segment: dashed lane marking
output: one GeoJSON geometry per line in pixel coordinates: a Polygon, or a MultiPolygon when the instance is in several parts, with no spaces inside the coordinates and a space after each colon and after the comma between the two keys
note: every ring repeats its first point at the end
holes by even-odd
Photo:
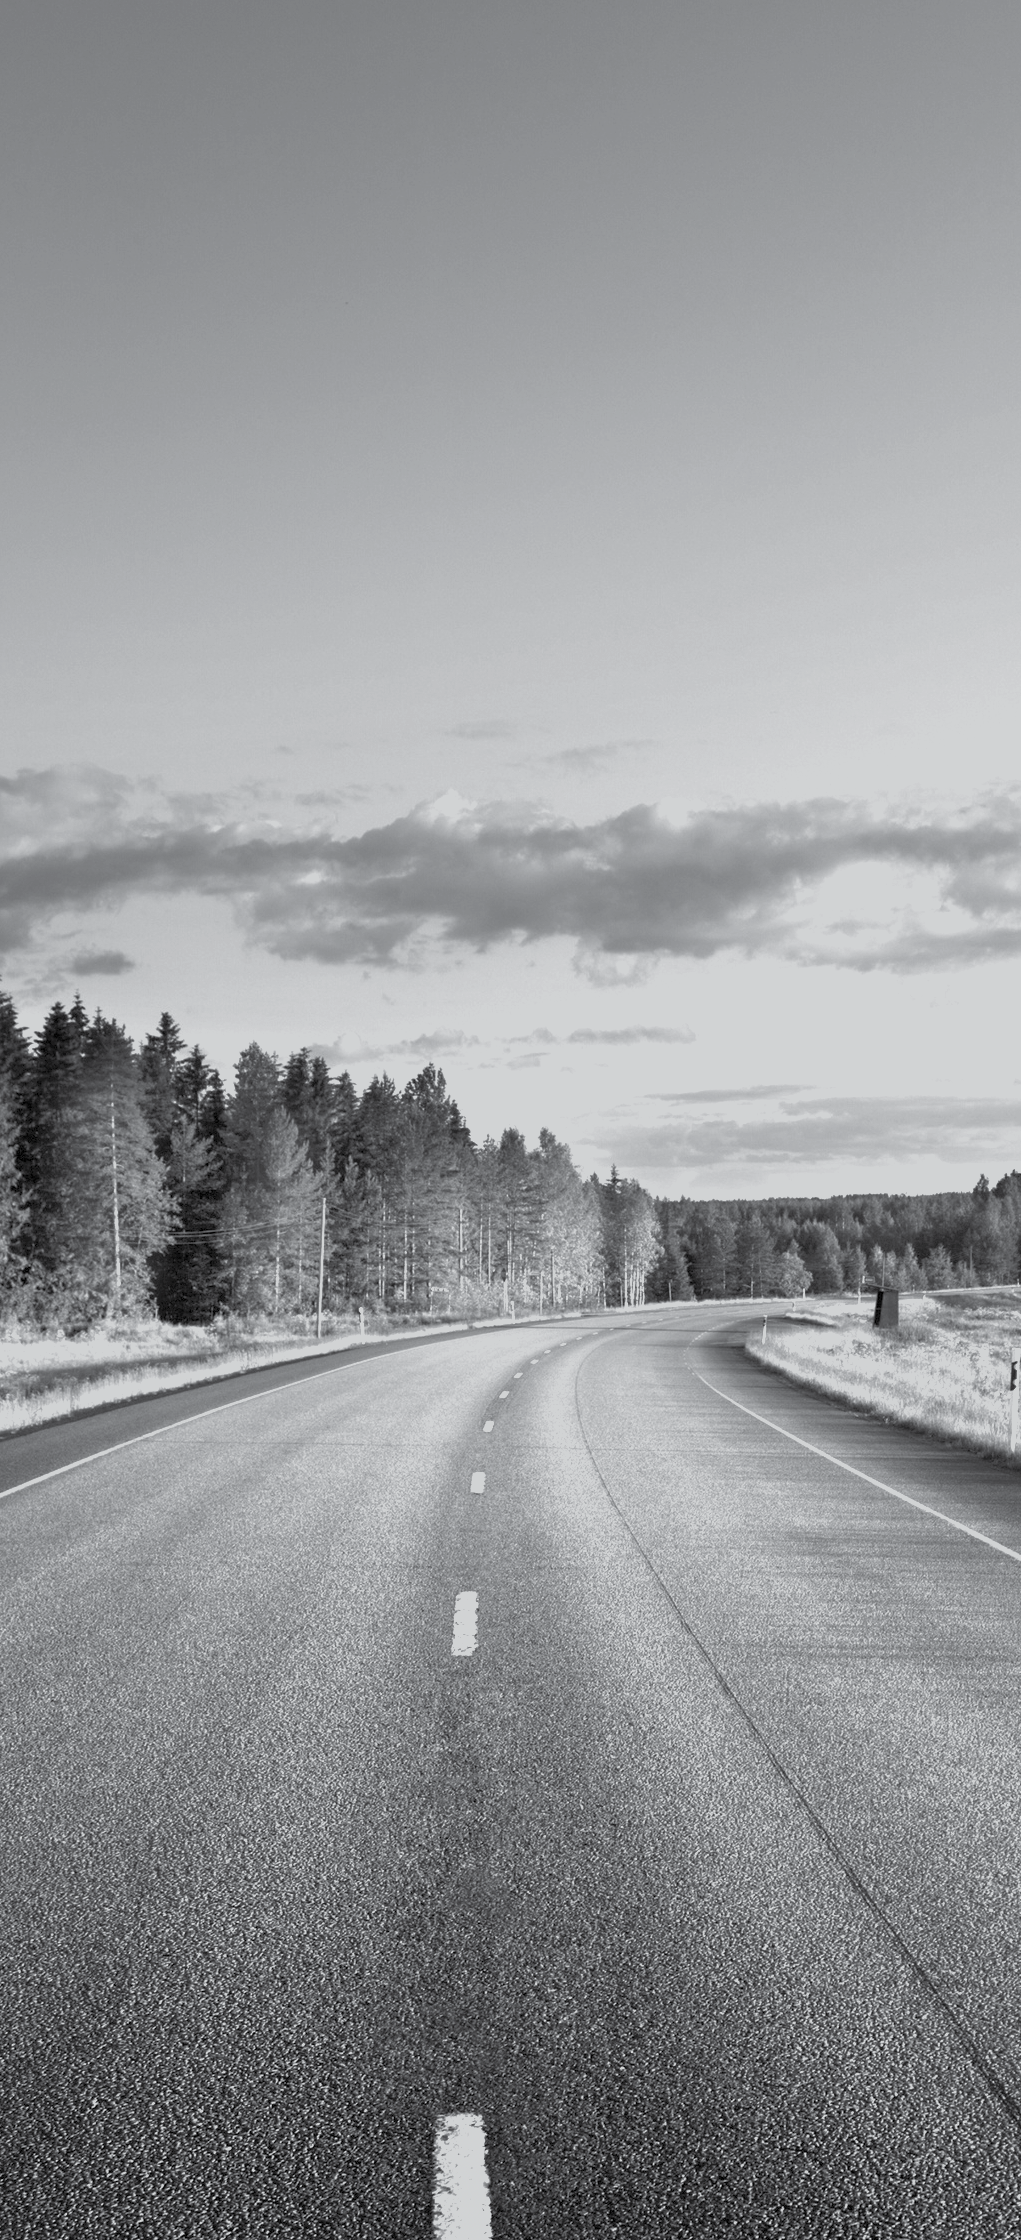
{"type": "Polygon", "coordinates": [[[524,1375],[524,1371],[514,1372],[514,1381],[518,1380],[524,1375]]]}
{"type": "Polygon", "coordinates": [[[509,1388],[502,1389],[498,1396],[501,1400],[506,1399],[509,1395],[509,1388]]]}
{"type": "Polygon", "coordinates": [[[485,1419],[483,1426],[484,1433],[491,1433],[495,1427],[495,1419],[485,1419]]]}
{"type": "Polygon", "coordinates": [[[484,2122],[479,2114],[459,2113],[443,2116],[437,2122],[434,2153],[433,2228],[434,2240],[491,2240],[492,2231],[484,2122]]]}
{"type": "MultiPolygon", "coordinates": [[[[484,1470],[477,1470],[472,1473],[470,1483],[470,1491],[474,1494],[480,1494],[485,1491],[486,1475],[484,1470]]],[[[487,1425],[486,1429],[491,1429],[492,1425],[487,1425]]]]}
{"type": "Polygon", "coordinates": [[[477,1646],[478,1620],[478,1593],[474,1591],[462,1591],[457,1594],[455,1601],[451,1653],[454,1658],[467,1658],[473,1655],[477,1646]]]}
{"type": "Polygon", "coordinates": [[[848,1463],[788,1430],[722,1391],[697,1370],[693,1372],[707,1389],[762,1425],[880,1491],[1021,1565],[1021,1551],[1010,1547],[938,1509],[909,1495],[848,1463]]]}

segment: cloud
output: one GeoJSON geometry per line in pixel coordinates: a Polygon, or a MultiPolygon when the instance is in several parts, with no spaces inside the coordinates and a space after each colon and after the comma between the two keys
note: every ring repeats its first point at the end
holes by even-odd
{"type": "Polygon", "coordinates": [[[655,1101],[681,1105],[698,1104],[714,1105],[732,1101],[755,1102],[801,1091],[807,1085],[791,1083],[759,1084],[734,1088],[709,1088],[686,1091],[654,1092],[655,1101]]]}
{"type": "Polygon", "coordinates": [[[710,1171],[757,1167],[802,1168],[832,1162],[844,1172],[855,1162],[874,1172],[877,1163],[937,1158],[945,1164],[969,1160],[980,1165],[992,1156],[990,1146],[1021,1132],[1021,1101],[995,1097],[913,1096],[817,1096],[785,1104],[779,1113],[746,1120],[719,1118],[668,1120],[621,1129],[608,1145],[608,1150],[632,1168],[710,1171]]]}
{"type": "Polygon", "coordinates": [[[70,958],[70,970],[75,974],[85,977],[100,976],[116,976],[135,969],[135,961],[120,950],[80,950],[70,958]]]}
{"type": "Polygon", "coordinates": [[[311,1055],[323,1057],[329,1064],[344,1067],[387,1059],[405,1058],[423,1064],[431,1060],[481,1046],[481,1038],[456,1028],[422,1034],[416,1037],[371,1044],[342,1037],[331,1044],[315,1044],[311,1046],[311,1055]]]}
{"type": "Polygon", "coordinates": [[[510,722],[502,719],[490,719],[481,721],[463,723],[450,728],[448,736],[469,741],[477,741],[509,739],[517,735],[517,726],[510,722]]]}
{"type": "Polygon", "coordinates": [[[694,1033],[688,1027],[671,1027],[637,1026],[609,1029],[575,1029],[565,1038],[569,1044],[619,1046],[643,1044],[691,1044],[695,1039],[694,1033]]]}
{"type": "Polygon", "coordinates": [[[644,804],[585,825],[525,803],[472,805],[453,794],[353,836],[338,836],[327,820],[300,829],[234,816],[210,798],[134,793],[106,772],[29,772],[0,783],[0,952],[16,951],[63,911],[115,905],[133,895],[202,894],[231,902],[250,940],[285,959],[407,965],[426,945],[473,950],[566,937],[589,975],[631,982],[660,957],[706,959],[726,951],[869,970],[918,971],[1021,955],[1021,794],[1011,791],[936,813],[834,800],[748,805],[699,812],[677,825],[644,804]],[[811,925],[804,914],[832,875],[871,872],[889,871],[895,897],[909,874],[926,874],[937,904],[924,918],[897,903],[877,926],[811,925]]]}
{"type": "Polygon", "coordinates": [[[582,773],[599,770],[607,767],[622,755],[648,751],[654,742],[645,738],[626,738],[565,749],[543,758],[544,766],[582,773]]]}

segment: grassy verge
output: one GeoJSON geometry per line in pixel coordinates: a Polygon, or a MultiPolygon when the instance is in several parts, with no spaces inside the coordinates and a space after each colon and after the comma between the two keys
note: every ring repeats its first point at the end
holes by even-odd
{"type": "MultiPolygon", "coordinates": [[[[313,1323],[306,1329],[268,1324],[240,1330],[187,1328],[158,1322],[104,1327],[81,1338],[0,1338],[0,1435],[58,1420],[101,1406],[209,1382],[264,1366],[347,1349],[363,1342],[357,1320],[335,1322],[327,1335],[317,1342],[313,1323]]],[[[365,1340],[406,1335],[409,1327],[367,1320],[365,1340]]]]}
{"type": "Polygon", "coordinates": [[[971,1449],[1021,1465],[1021,1449],[1012,1459],[1009,1452],[1009,1379],[1011,1351],[1021,1346],[1021,1294],[1007,1287],[976,1292],[900,1297],[900,1330],[881,1334],[872,1325],[873,1301],[819,1300],[817,1311],[828,1326],[770,1313],[765,1344],[758,1332],[746,1341],[746,1351],[763,1365],[797,1383],[842,1400],[885,1421],[901,1423],[971,1449]]]}
{"type": "MultiPolygon", "coordinates": [[[[402,1315],[367,1315],[363,1331],[356,1317],[327,1319],[325,1336],[317,1342],[312,1318],[305,1327],[267,1323],[248,1327],[193,1328],[157,1322],[107,1324],[81,1338],[0,1337],[0,1437],[100,1407],[205,1383],[273,1364],[356,1348],[363,1342],[397,1341],[426,1330],[452,1332],[493,1326],[491,1319],[430,1317],[410,1312],[402,1315]]],[[[518,1316],[517,1324],[578,1318],[560,1311],[554,1316],[518,1316]]]]}

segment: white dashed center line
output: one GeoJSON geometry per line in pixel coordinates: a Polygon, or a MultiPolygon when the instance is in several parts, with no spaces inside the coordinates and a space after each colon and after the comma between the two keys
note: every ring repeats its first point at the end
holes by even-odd
{"type": "Polygon", "coordinates": [[[457,1594],[455,1602],[451,1653],[454,1658],[467,1658],[474,1654],[477,1644],[478,1614],[478,1594],[474,1591],[462,1591],[457,1594]]]}
{"type": "MultiPolygon", "coordinates": [[[[485,1493],[486,1475],[483,1470],[476,1470],[471,1474],[470,1492],[474,1494],[485,1493]]],[[[492,1425],[487,1425],[486,1429],[491,1429],[492,1425]]]]}
{"type": "Polygon", "coordinates": [[[494,1419],[486,1419],[483,1425],[483,1429],[484,1433],[491,1433],[495,1426],[494,1419]]]}
{"type": "Polygon", "coordinates": [[[531,1357],[530,1364],[528,1365],[538,1365],[539,1357],[531,1357]]]}
{"type": "Polygon", "coordinates": [[[434,2159],[433,2224],[434,2240],[491,2240],[492,2232],[484,2125],[481,2115],[462,2113],[444,2116],[437,2122],[434,2159]]]}
{"type": "Polygon", "coordinates": [[[523,1376],[523,1372],[514,1372],[514,1381],[516,1381],[523,1376]]]}
{"type": "Polygon", "coordinates": [[[501,1400],[506,1399],[509,1395],[509,1388],[502,1389],[498,1396],[501,1400]]]}

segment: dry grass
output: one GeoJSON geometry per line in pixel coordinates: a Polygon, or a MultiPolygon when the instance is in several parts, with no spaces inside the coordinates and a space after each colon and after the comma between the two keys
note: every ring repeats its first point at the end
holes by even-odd
{"type": "MultiPolygon", "coordinates": [[[[1011,1351],[1021,1348],[1021,1294],[1006,1287],[975,1292],[901,1297],[899,1331],[881,1334],[872,1325],[873,1301],[819,1300],[818,1312],[830,1321],[830,1327],[770,1313],[766,1345],[757,1333],[746,1342],[746,1352],[764,1365],[798,1383],[844,1401],[883,1420],[905,1424],[977,1451],[1009,1461],[1009,1380],[1011,1351]]],[[[1014,1460],[1021,1466],[1021,1448],[1014,1460]]]]}
{"type": "MultiPolygon", "coordinates": [[[[201,1384],[268,1365],[347,1349],[361,1342],[357,1321],[344,1321],[320,1341],[298,1329],[287,1333],[272,1325],[237,1331],[189,1328],[156,1322],[133,1325],[110,1325],[75,1339],[14,1336],[0,1338],[0,1435],[67,1418],[90,1409],[201,1384]]],[[[364,1335],[368,1340],[403,1335],[390,1325],[379,1328],[370,1319],[364,1335]]]]}
{"type": "MultiPolygon", "coordinates": [[[[327,1335],[317,1343],[313,1324],[288,1330],[270,1322],[242,1329],[186,1327],[157,1322],[105,1324],[80,1338],[12,1334],[0,1335],[0,1436],[125,1401],[202,1384],[269,1365],[356,1348],[364,1339],[356,1317],[326,1317],[327,1335]]],[[[410,1311],[401,1316],[366,1314],[364,1340],[397,1342],[426,1328],[453,1331],[499,1323],[503,1319],[476,1317],[473,1324],[444,1316],[429,1318],[410,1311]]],[[[527,1324],[541,1319],[525,1315],[516,1319],[527,1324]]]]}

